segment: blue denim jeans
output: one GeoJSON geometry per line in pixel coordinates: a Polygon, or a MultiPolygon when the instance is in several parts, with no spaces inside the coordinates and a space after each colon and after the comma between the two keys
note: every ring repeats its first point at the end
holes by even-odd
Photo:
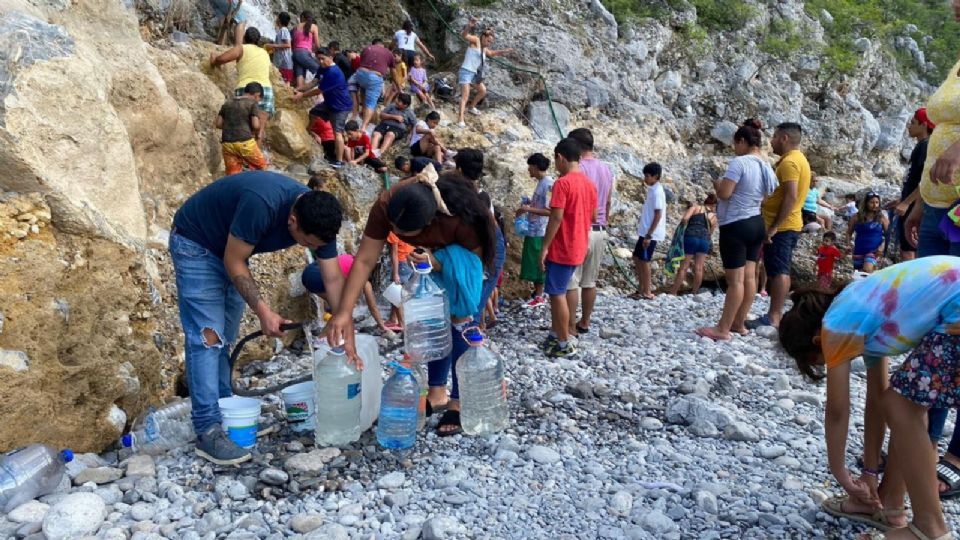
{"type": "Polygon", "coordinates": [[[456,372],[456,363],[469,346],[461,334],[466,328],[477,325],[473,321],[459,325],[451,325],[452,339],[452,349],[450,354],[446,358],[427,363],[428,373],[428,385],[431,387],[441,387],[446,385],[452,370],[452,388],[450,396],[453,399],[459,399],[459,393],[458,378],[456,372]]]}
{"type": "Polygon", "coordinates": [[[364,106],[369,109],[375,109],[382,92],[384,82],[384,78],[377,73],[367,70],[361,69],[354,74],[358,87],[364,91],[364,106]]]}
{"type": "Polygon", "coordinates": [[[169,248],[175,272],[180,317],[185,336],[185,359],[187,383],[189,387],[192,406],[191,416],[195,431],[199,434],[222,422],[218,402],[218,398],[231,396],[231,367],[229,363],[230,345],[236,340],[245,304],[226,272],[222,259],[198,244],[173,232],[169,239],[169,248]],[[219,338],[219,343],[207,346],[202,332],[209,327],[219,338]]]}
{"type": "Polygon", "coordinates": [[[495,254],[492,271],[483,279],[480,304],[477,312],[474,316],[474,321],[480,321],[488,300],[496,287],[499,276],[505,264],[506,252],[506,245],[504,237],[498,226],[496,229],[495,254]]]}
{"type": "MultiPolygon", "coordinates": [[[[923,203],[923,215],[918,236],[917,257],[944,255],[960,256],[960,243],[950,243],[940,230],[940,223],[949,208],[936,208],[923,203]]],[[[937,441],[942,437],[944,425],[950,409],[931,409],[928,414],[928,435],[932,441],[937,441]]],[[[960,429],[955,429],[947,452],[960,457],[960,429]]]]}

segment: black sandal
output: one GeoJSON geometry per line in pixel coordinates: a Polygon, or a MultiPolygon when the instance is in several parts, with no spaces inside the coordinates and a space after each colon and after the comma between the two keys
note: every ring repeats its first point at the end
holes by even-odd
{"type": "MultiPolygon", "coordinates": [[[[888,457],[886,452],[881,452],[880,463],[879,462],[878,472],[882,474],[884,472],[887,465],[887,457],[888,457]]],[[[859,456],[856,461],[857,467],[862,470],[864,466],[863,456],[859,456]]]]}
{"type": "Polygon", "coordinates": [[[576,331],[578,335],[586,334],[590,332],[589,328],[585,328],[578,326],[580,325],[575,325],[576,331]]]}
{"type": "Polygon", "coordinates": [[[947,490],[939,493],[940,500],[948,500],[960,496],[960,469],[942,457],[936,467],[937,479],[948,486],[947,490]]]}
{"type": "Polygon", "coordinates": [[[460,418],[460,412],[456,410],[447,410],[441,417],[436,428],[436,432],[439,437],[450,437],[462,433],[462,428],[460,418]],[[453,426],[457,429],[449,430],[444,430],[443,428],[453,426]]]}
{"type": "Polygon", "coordinates": [[[434,414],[438,414],[447,410],[449,406],[449,402],[434,407],[427,398],[426,403],[425,416],[429,418],[434,414]]]}

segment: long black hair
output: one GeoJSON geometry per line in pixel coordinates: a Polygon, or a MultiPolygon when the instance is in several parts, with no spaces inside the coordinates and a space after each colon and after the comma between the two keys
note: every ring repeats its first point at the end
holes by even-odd
{"type": "Polygon", "coordinates": [[[800,287],[791,294],[793,306],[782,318],[778,331],[780,342],[787,353],[795,360],[798,370],[808,379],[814,381],[820,380],[825,376],[819,364],[819,358],[822,353],[821,345],[813,343],[813,338],[821,333],[823,319],[835,299],[848,283],[843,283],[836,288],[825,290],[814,287],[800,287]]]}
{"type": "MultiPolygon", "coordinates": [[[[437,184],[440,195],[451,214],[473,229],[479,241],[482,261],[487,268],[492,268],[495,253],[496,233],[494,221],[488,204],[484,203],[471,181],[456,171],[449,171],[439,177],[437,184]]],[[[387,207],[387,215],[390,222],[401,231],[418,231],[429,225],[437,215],[438,207],[431,187],[421,183],[412,183],[398,189],[391,197],[387,207]]]]}

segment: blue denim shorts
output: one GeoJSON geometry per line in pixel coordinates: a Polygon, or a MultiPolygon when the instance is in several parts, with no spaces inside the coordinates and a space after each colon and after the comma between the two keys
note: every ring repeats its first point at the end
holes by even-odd
{"type": "Polygon", "coordinates": [[[461,68],[458,74],[458,81],[460,85],[470,84],[474,84],[476,76],[475,72],[471,71],[461,68]]]}
{"type": "Polygon", "coordinates": [[[644,238],[640,237],[636,244],[633,252],[633,256],[641,261],[648,262],[652,261],[658,242],[656,241],[650,241],[646,249],[643,248],[643,242],[644,238]]]}
{"type": "Polygon", "coordinates": [[[567,291],[567,286],[577,267],[574,265],[567,265],[546,261],[545,266],[545,285],[544,290],[546,294],[552,296],[565,295],[567,291]]]}
{"type": "Polygon", "coordinates": [[[763,260],[767,277],[774,277],[780,275],[790,275],[791,269],[793,252],[799,239],[800,233],[796,231],[785,231],[776,233],[772,238],[772,244],[763,244],[763,260]]]}
{"type": "Polygon", "coordinates": [[[356,79],[357,86],[364,91],[364,106],[369,109],[375,109],[383,90],[384,78],[377,73],[367,70],[362,70],[357,71],[354,75],[356,79]]]}
{"type": "Polygon", "coordinates": [[[705,254],[709,252],[711,242],[709,238],[699,237],[693,236],[695,237],[684,237],[684,251],[685,255],[705,254]]]}

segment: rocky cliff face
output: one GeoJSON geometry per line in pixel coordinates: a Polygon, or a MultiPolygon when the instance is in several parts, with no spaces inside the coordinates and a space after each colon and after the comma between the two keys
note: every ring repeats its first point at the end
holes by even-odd
{"type": "MultiPolygon", "coordinates": [[[[233,82],[233,67],[210,70],[204,60],[215,47],[201,35],[215,28],[206,2],[140,2],[134,5],[108,0],[0,0],[0,252],[0,451],[37,440],[89,451],[106,445],[147,404],[171,393],[182,361],[174,288],[164,245],[173,213],[185,198],[223,172],[213,118],[233,82]]],[[[931,89],[921,82],[905,80],[868,42],[857,76],[823,82],[816,58],[802,56],[776,61],[758,51],[750,36],[774,18],[803,20],[817,40],[820,22],[807,18],[800,2],[781,2],[733,35],[713,36],[703,51],[691,57],[684,35],[675,25],[652,22],[619,26],[599,2],[501,0],[481,9],[440,2],[439,9],[458,30],[470,13],[497,30],[497,46],[517,48],[516,62],[544,73],[564,131],[575,125],[594,128],[601,156],[614,164],[619,179],[613,232],[625,246],[629,243],[643,190],[638,176],[645,161],[658,160],[667,168],[667,184],[676,200],[701,196],[721,170],[735,123],[757,115],[768,125],[799,119],[809,134],[808,151],[818,173],[864,182],[896,182],[902,154],[909,147],[901,131],[909,113],[931,89]]],[[[486,113],[463,130],[445,127],[443,133],[453,147],[480,146],[489,156],[486,188],[509,209],[534,186],[525,173],[524,157],[532,151],[549,152],[558,134],[542,102],[546,90],[535,76],[493,66],[486,77],[491,93],[486,113]]],[[[359,46],[373,36],[389,37],[407,12],[414,17],[426,41],[442,54],[441,70],[456,71],[461,46],[442,28],[427,0],[367,3],[330,1],[314,5],[324,39],[339,38],[346,46],[359,46]]],[[[303,175],[317,149],[305,135],[305,111],[278,85],[278,112],[269,129],[274,165],[303,175]]],[[[352,249],[365,212],[380,185],[372,174],[351,167],[339,174],[317,166],[349,208],[343,236],[345,249],[352,249]]],[[[303,313],[303,299],[290,299],[287,275],[303,264],[298,251],[256,259],[255,272],[270,286],[275,302],[288,313],[303,313]]],[[[269,6],[262,5],[257,20],[270,21],[269,6]]],[[[453,118],[452,105],[442,106],[445,119],[453,118]]]]}

